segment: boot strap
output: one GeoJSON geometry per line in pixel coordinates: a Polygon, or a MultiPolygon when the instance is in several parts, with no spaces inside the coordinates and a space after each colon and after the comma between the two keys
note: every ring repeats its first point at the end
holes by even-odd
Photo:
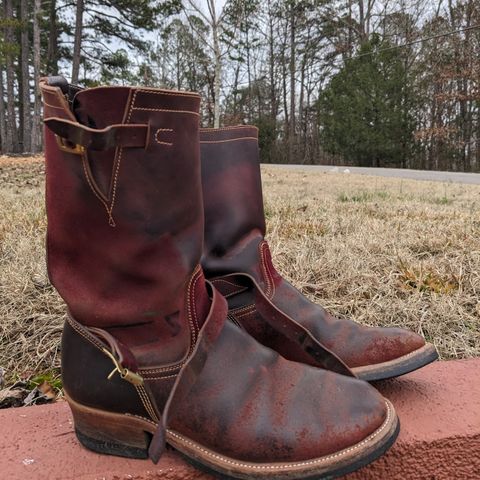
{"type": "Polygon", "coordinates": [[[192,389],[206,362],[209,351],[214,344],[223,328],[227,317],[228,307],[226,300],[208,281],[207,286],[211,289],[212,301],[210,311],[206,319],[202,328],[200,329],[195,347],[190,357],[179,372],[174,385],[171,391],[156,430],[151,441],[149,448],[149,458],[157,464],[166,446],[166,434],[169,416],[174,416],[175,409],[185,399],[192,389]]]}
{"type": "Polygon", "coordinates": [[[67,93],[71,89],[78,91],[77,87],[69,85],[63,77],[45,77],[40,79],[40,88],[44,97],[44,105],[49,107],[49,112],[54,108],[55,115],[46,115],[44,123],[56,136],[57,142],[60,149],[69,153],[82,154],[86,149],[97,150],[109,150],[117,147],[132,148],[146,148],[149,142],[149,124],[115,124],[102,129],[96,129],[88,127],[78,122],[70,108],[69,103],[71,99],[67,93]]]}
{"type": "Polygon", "coordinates": [[[117,124],[109,126],[103,129],[93,129],[73,121],[56,117],[51,117],[44,120],[45,125],[62,140],[66,140],[70,145],[59,142],[59,146],[63,149],[70,151],[76,147],[80,153],[83,149],[100,150],[109,150],[117,147],[130,148],[144,148],[148,145],[149,133],[149,125],[141,124],[117,124]]]}
{"type": "MultiPolygon", "coordinates": [[[[254,297],[254,305],[256,310],[265,322],[269,324],[274,330],[295,343],[314,360],[317,366],[347,376],[353,377],[355,376],[345,363],[333,352],[326,347],[313,336],[311,332],[281,310],[270,300],[254,278],[250,275],[242,273],[236,273],[216,278],[216,280],[229,279],[234,279],[233,283],[243,288],[238,291],[252,290],[254,297]]],[[[224,294],[226,293],[219,289],[224,294]]]]}

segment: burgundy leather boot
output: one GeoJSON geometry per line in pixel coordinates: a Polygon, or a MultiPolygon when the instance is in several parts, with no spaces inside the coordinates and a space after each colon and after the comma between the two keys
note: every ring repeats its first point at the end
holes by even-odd
{"type": "Polygon", "coordinates": [[[219,129],[202,129],[200,134],[202,173],[205,215],[205,242],[202,263],[206,275],[229,300],[229,315],[258,340],[262,343],[274,349],[287,359],[300,360],[296,352],[291,350],[290,345],[272,333],[270,326],[259,320],[267,303],[271,303],[292,321],[297,322],[307,329],[316,339],[342,359],[358,377],[369,381],[398,376],[419,368],[435,360],[438,356],[434,346],[426,343],[421,336],[399,328],[376,328],[363,326],[349,320],[333,318],[322,307],[311,302],[284,279],[273,266],[269,247],[265,239],[265,223],[258,151],[258,130],[251,125],[219,129]]]}
{"type": "Polygon", "coordinates": [[[199,97],[195,94],[136,87],[101,87],[83,90],[67,83],[63,77],[50,77],[40,81],[44,102],[47,190],[46,195],[48,221],[47,240],[49,278],[67,304],[69,313],[62,340],[62,370],[65,392],[73,414],[77,437],[84,446],[97,452],[158,461],[167,442],[197,465],[229,478],[257,479],[330,478],[353,470],[377,458],[395,441],[399,426],[393,407],[369,385],[353,377],[347,367],[333,354],[319,344],[302,326],[286,322],[284,315],[267,303],[262,320],[300,356],[308,356],[313,366],[288,361],[262,345],[227,318],[227,302],[204,278],[200,264],[203,244],[204,222],[199,151],[199,97]]]}

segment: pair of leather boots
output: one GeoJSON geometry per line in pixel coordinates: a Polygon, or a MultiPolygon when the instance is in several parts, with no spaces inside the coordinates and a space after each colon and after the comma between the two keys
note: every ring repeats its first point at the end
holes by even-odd
{"type": "Polygon", "coordinates": [[[436,350],[415,333],[393,328],[370,328],[332,317],[293,288],[275,269],[266,240],[256,127],[244,126],[211,130],[199,128],[199,94],[139,87],[103,87],[84,89],[69,84],[62,76],[41,79],[44,108],[46,168],[47,250],[49,277],[69,308],[62,340],[62,367],[65,392],[73,414],[77,437],[84,446],[97,452],[158,461],[167,443],[199,467],[225,478],[260,479],[330,478],[355,470],[383,454],[396,439],[400,427],[393,406],[364,380],[386,379],[418,368],[437,358],[436,350]]]}

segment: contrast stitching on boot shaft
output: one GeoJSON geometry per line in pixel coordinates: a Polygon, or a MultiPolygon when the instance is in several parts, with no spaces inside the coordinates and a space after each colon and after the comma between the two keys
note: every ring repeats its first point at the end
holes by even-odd
{"type": "Polygon", "coordinates": [[[187,290],[187,313],[189,321],[191,332],[191,343],[188,355],[189,356],[192,352],[194,348],[197,337],[198,329],[199,331],[196,313],[196,308],[194,294],[194,289],[201,272],[200,265],[197,265],[190,278],[187,290]],[[192,293],[192,288],[193,290],[193,296],[192,293]]]}
{"type": "Polygon", "coordinates": [[[177,97],[178,96],[183,96],[189,98],[195,98],[199,99],[201,98],[199,94],[192,92],[185,92],[176,90],[174,91],[170,91],[164,90],[160,91],[138,88],[134,91],[150,94],[160,95],[173,96],[177,97]]]}
{"type": "Polygon", "coordinates": [[[166,112],[177,113],[186,114],[190,114],[195,115],[199,117],[200,115],[198,112],[186,110],[169,109],[155,108],[140,107],[136,107],[132,109],[134,110],[143,111],[151,111],[166,112]]]}
{"type": "Polygon", "coordinates": [[[258,141],[258,138],[254,137],[241,137],[237,138],[221,140],[201,140],[200,143],[203,144],[209,144],[224,143],[237,141],[246,140],[251,140],[258,141]]]}
{"type": "Polygon", "coordinates": [[[157,380],[166,380],[177,377],[179,373],[179,371],[175,374],[162,376],[156,377],[144,377],[145,382],[146,381],[157,380]]]}
{"type": "MultiPolygon", "coordinates": [[[[57,105],[53,105],[48,103],[44,100],[43,101],[43,105],[48,107],[64,111],[65,109],[62,107],[57,105]]],[[[47,119],[49,118],[48,116],[47,119]]]]}
{"type": "Polygon", "coordinates": [[[226,283],[235,287],[242,288],[247,288],[242,285],[237,284],[230,281],[222,278],[217,278],[219,279],[214,279],[210,281],[215,285],[215,284],[221,282],[226,283]]]}
{"type": "Polygon", "coordinates": [[[109,217],[110,219],[110,214],[108,205],[103,198],[97,191],[91,181],[90,176],[88,173],[87,167],[87,163],[88,161],[85,153],[82,153],[82,164],[85,176],[88,184],[91,190],[104,206],[109,217]]]}
{"type": "Polygon", "coordinates": [[[231,126],[216,128],[200,128],[200,132],[210,134],[215,134],[215,132],[222,131],[231,131],[245,129],[253,129],[257,130],[257,133],[259,131],[258,127],[257,127],[253,125],[239,125],[235,126],[231,126]]]}
{"type": "MultiPolygon", "coordinates": [[[[150,399],[143,386],[139,385],[135,385],[135,388],[139,397],[147,412],[154,420],[158,421],[158,418],[152,405],[150,399]]],[[[104,354],[104,347],[92,334],[91,336],[85,332],[81,328],[76,325],[70,317],[67,317],[67,321],[72,328],[80,335],[86,340],[92,344],[100,351],[104,354]]]]}
{"type": "Polygon", "coordinates": [[[70,326],[80,335],[86,340],[91,343],[98,349],[103,353],[104,345],[93,336],[84,331],[68,316],[67,317],[67,321],[70,326]]]}
{"type": "Polygon", "coordinates": [[[122,161],[123,148],[120,146],[117,160],[115,163],[115,169],[112,188],[112,194],[110,206],[108,210],[109,218],[109,225],[115,228],[116,224],[112,214],[116,199],[116,193],[117,189],[118,177],[120,167],[121,159],[122,161]]]}
{"type": "Polygon", "coordinates": [[[270,299],[272,299],[275,293],[275,287],[272,275],[267,266],[266,258],[265,257],[266,253],[269,249],[268,245],[266,241],[262,241],[260,245],[259,244],[261,262],[265,280],[267,285],[267,290],[266,288],[265,295],[270,299]]]}
{"type": "Polygon", "coordinates": [[[196,285],[200,277],[199,271],[195,277],[195,279],[192,286],[192,290],[193,294],[191,299],[193,316],[195,327],[195,336],[196,338],[199,330],[197,311],[195,299],[195,293],[196,285]]]}
{"type": "Polygon", "coordinates": [[[166,367],[154,367],[140,368],[139,371],[143,374],[147,374],[145,375],[152,374],[180,370],[183,365],[184,365],[185,361],[186,360],[174,365],[166,367]]]}
{"type": "Polygon", "coordinates": [[[222,291],[222,294],[226,299],[244,292],[248,290],[248,287],[241,285],[233,284],[235,283],[222,279],[217,279],[211,281],[215,286],[221,282],[234,287],[237,287],[238,289],[233,291],[229,293],[223,293],[222,291]]]}
{"type": "Polygon", "coordinates": [[[173,144],[173,142],[171,142],[161,141],[158,136],[163,132],[173,132],[173,129],[165,128],[158,128],[154,136],[156,143],[163,145],[172,146],[173,144]]]}
{"type": "Polygon", "coordinates": [[[140,398],[147,412],[153,420],[157,421],[158,422],[159,420],[156,414],[150,399],[143,386],[135,386],[135,387],[140,398]]]}
{"type": "Polygon", "coordinates": [[[236,309],[231,310],[230,312],[235,318],[239,319],[247,316],[255,312],[256,310],[255,304],[252,304],[245,307],[243,307],[236,309]]]}
{"type": "Polygon", "coordinates": [[[187,444],[191,445],[195,449],[202,452],[208,456],[216,459],[228,464],[248,468],[254,470],[276,470],[321,464],[326,462],[346,455],[359,449],[382,433],[389,424],[392,417],[392,410],[388,402],[385,402],[387,410],[387,416],[381,427],[374,432],[362,441],[337,453],[329,455],[313,460],[291,463],[281,463],[273,465],[261,465],[244,463],[238,462],[212,452],[203,448],[179,434],[167,429],[168,434],[187,444]]]}

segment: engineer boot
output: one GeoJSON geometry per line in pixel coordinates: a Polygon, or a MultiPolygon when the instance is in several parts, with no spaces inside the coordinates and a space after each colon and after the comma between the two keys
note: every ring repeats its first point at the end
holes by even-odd
{"type": "Polygon", "coordinates": [[[204,278],[200,264],[204,227],[199,151],[199,97],[195,94],[137,87],[103,87],[83,89],[69,84],[60,76],[41,79],[45,118],[47,230],[48,269],[51,281],[65,301],[69,312],[62,340],[62,374],[67,399],[73,413],[76,434],[82,445],[97,452],[158,461],[166,442],[201,467],[226,477],[248,479],[282,479],[325,478],[349,472],[377,458],[393,443],[398,431],[398,420],[390,403],[364,382],[352,377],[346,366],[299,325],[286,322],[283,314],[267,302],[261,322],[268,323],[275,335],[312,358],[312,366],[289,361],[259,343],[227,317],[227,302],[204,278]],[[326,364],[331,371],[315,367],[326,364]]]}

